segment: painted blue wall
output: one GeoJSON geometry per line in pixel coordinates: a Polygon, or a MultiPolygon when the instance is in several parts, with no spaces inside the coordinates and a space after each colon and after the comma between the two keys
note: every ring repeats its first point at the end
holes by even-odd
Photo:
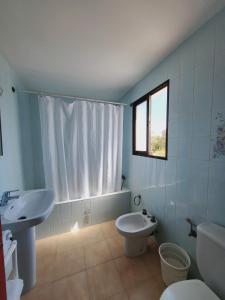
{"type": "Polygon", "coordinates": [[[18,81],[13,71],[10,67],[5,59],[0,55],[0,86],[4,89],[3,94],[0,98],[0,107],[2,128],[3,148],[4,155],[0,157],[0,197],[3,191],[18,188],[23,189],[25,183],[23,173],[23,161],[22,157],[20,127],[19,108],[18,95],[12,92],[11,87],[14,86],[18,87],[18,81]]]}
{"type": "Polygon", "coordinates": [[[35,102],[20,91],[24,89],[23,88],[15,73],[3,56],[0,53],[0,85],[4,90],[3,94],[0,98],[0,107],[2,128],[3,146],[3,156],[0,156],[0,198],[3,191],[14,189],[26,190],[34,188],[43,187],[43,177],[41,171],[42,164],[39,164],[38,159],[41,155],[40,135],[37,109],[35,109],[35,102]],[[11,89],[12,85],[16,88],[16,92],[14,94],[11,89]],[[34,140],[36,136],[38,140],[34,140]]]}
{"type": "MultiPolygon", "coordinates": [[[[43,165],[43,161],[41,139],[40,119],[38,102],[36,97],[26,95],[23,93],[19,93],[19,117],[21,140],[23,167],[24,171],[23,174],[24,182],[24,186],[25,190],[32,189],[44,188],[45,186],[43,165]]],[[[22,87],[19,88],[22,89],[22,87]]]]}
{"type": "Polygon", "coordinates": [[[133,88],[121,100],[130,103],[134,101],[169,78],[170,80],[169,129],[168,161],[131,155],[131,110],[130,105],[125,109],[123,171],[128,178],[128,186],[132,191],[132,195],[141,193],[143,200],[143,205],[159,218],[160,224],[158,240],[175,242],[184,247],[195,261],[196,240],[188,237],[189,227],[185,220],[187,216],[198,224],[206,220],[225,225],[225,146],[224,142],[225,132],[225,9],[187,40],[149,74],[133,88]],[[220,135],[224,140],[218,138],[218,127],[224,131],[220,135]]]}

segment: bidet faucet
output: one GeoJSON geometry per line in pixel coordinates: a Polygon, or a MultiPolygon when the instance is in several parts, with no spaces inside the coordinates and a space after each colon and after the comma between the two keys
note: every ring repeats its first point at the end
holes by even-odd
{"type": "Polygon", "coordinates": [[[9,200],[16,199],[20,198],[19,197],[19,195],[11,196],[12,191],[13,192],[15,192],[19,191],[17,188],[16,190],[12,190],[3,192],[2,197],[0,200],[0,206],[6,206],[9,200]]]}
{"type": "Polygon", "coordinates": [[[142,214],[144,215],[148,215],[147,212],[147,210],[146,209],[142,209],[142,214]]]}
{"type": "Polygon", "coordinates": [[[142,212],[142,214],[148,217],[149,219],[150,217],[151,222],[156,223],[156,217],[155,216],[148,213],[146,209],[143,209],[142,212]]]}

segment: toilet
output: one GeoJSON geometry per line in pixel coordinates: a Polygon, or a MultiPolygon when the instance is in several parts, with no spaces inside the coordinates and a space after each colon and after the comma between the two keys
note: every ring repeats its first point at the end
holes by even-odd
{"type": "Polygon", "coordinates": [[[214,300],[225,299],[225,228],[221,226],[211,223],[202,223],[197,228],[197,262],[200,273],[204,281],[198,280],[187,280],[178,282],[170,285],[163,293],[160,300],[214,300]]]}
{"type": "Polygon", "coordinates": [[[153,232],[157,226],[157,221],[155,217],[148,215],[146,210],[143,210],[143,212],[137,212],[125,214],[117,218],[115,224],[118,231],[125,239],[124,245],[125,255],[128,256],[137,256],[143,254],[147,249],[147,239],[153,232]]]}

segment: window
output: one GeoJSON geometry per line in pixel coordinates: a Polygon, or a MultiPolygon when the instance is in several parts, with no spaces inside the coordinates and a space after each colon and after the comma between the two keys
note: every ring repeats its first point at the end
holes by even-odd
{"type": "Polygon", "coordinates": [[[169,94],[169,80],[168,80],[136,101],[132,104],[133,108],[133,154],[136,155],[147,156],[162,159],[167,159],[168,137],[168,116],[169,94]]]}

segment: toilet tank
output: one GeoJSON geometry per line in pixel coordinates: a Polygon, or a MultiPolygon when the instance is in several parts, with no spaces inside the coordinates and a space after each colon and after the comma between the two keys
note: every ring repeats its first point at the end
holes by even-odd
{"type": "Polygon", "coordinates": [[[205,282],[221,299],[225,299],[225,228],[221,226],[211,223],[204,223],[197,226],[197,262],[199,270],[205,282]]]}

